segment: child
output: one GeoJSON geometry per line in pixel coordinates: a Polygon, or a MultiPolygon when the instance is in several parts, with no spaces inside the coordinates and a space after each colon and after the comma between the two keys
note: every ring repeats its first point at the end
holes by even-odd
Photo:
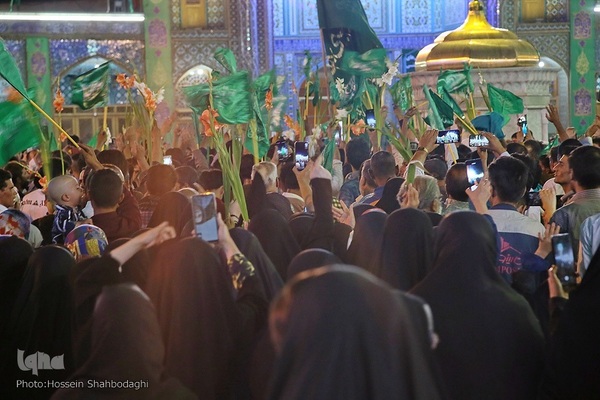
{"type": "Polygon", "coordinates": [[[77,222],[86,220],[87,218],[79,209],[83,198],[84,192],[80,186],[76,178],[70,175],[62,175],[54,178],[49,182],[47,190],[48,197],[55,204],[54,219],[52,230],[52,242],[56,244],[63,244],[65,237],[77,224],[77,222]]]}

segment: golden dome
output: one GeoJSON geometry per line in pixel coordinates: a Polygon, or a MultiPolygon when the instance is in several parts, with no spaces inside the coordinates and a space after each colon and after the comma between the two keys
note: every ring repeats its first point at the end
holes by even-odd
{"type": "Polygon", "coordinates": [[[464,24],[452,31],[448,31],[439,35],[432,44],[426,46],[417,55],[415,66],[417,71],[429,70],[430,71],[458,69],[462,69],[465,63],[469,64],[474,67],[487,68],[514,67],[526,67],[538,65],[539,59],[539,52],[528,42],[520,39],[513,33],[507,30],[493,27],[487,22],[481,3],[477,0],[469,2],[469,12],[464,24]]]}

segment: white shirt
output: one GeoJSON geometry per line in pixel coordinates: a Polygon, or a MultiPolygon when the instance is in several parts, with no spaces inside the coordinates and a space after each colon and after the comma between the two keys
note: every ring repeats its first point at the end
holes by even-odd
{"type": "Polygon", "coordinates": [[[578,271],[582,278],[593,256],[600,246],[600,214],[596,214],[585,219],[581,226],[578,263],[578,271]]]}

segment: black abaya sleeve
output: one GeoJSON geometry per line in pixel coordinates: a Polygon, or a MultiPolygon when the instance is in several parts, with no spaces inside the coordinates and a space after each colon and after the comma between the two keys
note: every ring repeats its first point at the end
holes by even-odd
{"type": "Polygon", "coordinates": [[[240,313],[243,328],[242,331],[256,333],[265,325],[268,311],[268,303],[262,283],[260,279],[256,274],[255,268],[245,256],[238,252],[228,261],[228,268],[233,281],[233,285],[237,291],[237,295],[236,304],[240,313]]]}
{"type": "Polygon", "coordinates": [[[327,179],[318,178],[311,180],[312,192],[315,215],[311,228],[305,240],[301,247],[304,249],[313,248],[321,248],[329,251],[333,251],[334,233],[334,221],[332,211],[332,192],[331,181],[327,179]]]}

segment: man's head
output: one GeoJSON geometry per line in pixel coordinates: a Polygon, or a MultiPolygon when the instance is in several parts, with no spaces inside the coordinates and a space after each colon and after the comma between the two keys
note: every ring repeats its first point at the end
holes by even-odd
{"type": "Polygon", "coordinates": [[[88,195],[95,210],[99,209],[115,211],[119,203],[123,198],[123,184],[119,176],[113,171],[109,169],[101,169],[103,170],[96,171],[90,178],[88,186],[88,195]]]}
{"type": "Polygon", "coordinates": [[[161,196],[166,193],[174,190],[177,183],[177,175],[175,170],[172,166],[163,164],[157,164],[149,168],[146,183],[147,190],[150,195],[161,196]]]}
{"type": "Polygon", "coordinates": [[[199,183],[202,188],[207,191],[214,192],[218,198],[222,199],[224,194],[223,179],[223,174],[221,170],[217,169],[210,169],[202,172],[199,177],[199,183]]]}
{"type": "Polygon", "coordinates": [[[452,166],[448,171],[445,178],[446,192],[450,198],[455,200],[464,202],[468,201],[468,196],[465,191],[471,186],[468,180],[466,166],[464,163],[459,163],[452,166]]]}
{"type": "Polygon", "coordinates": [[[8,208],[14,206],[16,191],[17,190],[13,183],[11,173],[3,169],[0,169],[0,204],[8,208]]]}
{"type": "Polygon", "coordinates": [[[83,199],[84,191],[80,186],[77,179],[71,175],[61,175],[52,179],[49,183],[47,189],[47,194],[51,201],[52,201],[56,204],[73,208],[81,205],[83,199]]]}
{"type": "Polygon", "coordinates": [[[572,178],[570,170],[571,170],[570,166],[569,157],[572,152],[579,147],[581,147],[581,143],[579,141],[572,139],[567,139],[558,146],[557,151],[557,156],[558,160],[554,165],[553,169],[555,177],[555,182],[562,185],[567,185],[571,183],[571,178],[572,178]]]}
{"type": "Polygon", "coordinates": [[[300,189],[298,181],[293,171],[293,168],[295,164],[294,162],[288,162],[281,165],[280,176],[280,184],[282,191],[286,192],[293,190],[298,190],[300,189]]]}
{"type": "Polygon", "coordinates": [[[176,171],[178,179],[178,189],[186,187],[192,188],[194,184],[198,181],[199,176],[196,170],[192,167],[187,165],[182,166],[178,167],[177,166],[176,171]]]}
{"type": "Polygon", "coordinates": [[[370,168],[370,163],[371,163],[370,159],[364,161],[361,170],[359,182],[359,191],[362,196],[372,193],[377,186],[376,182],[374,181],[369,172],[370,168]]]}
{"type": "Polygon", "coordinates": [[[358,171],[365,160],[369,159],[370,155],[370,150],[369,145],[366,141],[361,138],[355,138],[350,140],[346,146],[346,156],[350,165],[354,171],[358,171]]]}
{"type": "Polygon", "coordinates": [[[254,179],[255,174],[258,173],[260,174],[264,182],[267,192],[268,193],[277,192],[277,169],[276,165],[272,163],[267,161],[263,161],[253,167],[252,179],[254,179]]]}
{"type": "Polygon", "coordinates": [[[527,148],[528,154],[533,160],[539,160],[543,147],[542,148],[541,142],[534,140],[527,140],[523,143],[526,148],[527,148]]]}
{"type": "Polygon", "coordinates": [[[130,181],[129,180],[129,165],[125,156],[120,150],[114,149],[108,149],[102,151],[98,153],[97,157],[99,161],[103,164],[111,164],[117,166],[121,171],[123,175],[126,182],[130,181]]]}
{"type": "Polygon", "coordinates": [[[25,168],[18,162],[14,161],[10,161],[4,168],[6,170],[11,173],[14,184],[20,192],[22,192],[27,189],[31,178],[29,171],[25,168]]]}
{"type": "Polygon", "coordinates": [[[528,170],[526,165],[521,161],[513,157],[500,157],[489,166],[489,176],[492,189],[492,193],[491,200],[493,205],[504,203],[515,204],[524,196],[526,189],[528,178],[528,170]]]}
{"type": "Polygon", "coordinates": [[[394,157],[388,152],[384,151],[379,151],[372,156],[370,160],[370,168],[368,171],[378,187],[380,186],[384,186],[387,181],[392,178],[396,176],[397,170],[394,157]]]}
{"type": "Polygon", "coordinates": [[[595,189],[600,187],[600,148],[593,146],[582,146],[572,151],[569,157],[569,164],[572,181],[574,182],[574,189],[578,191],[582,190],[595,189]]]}

